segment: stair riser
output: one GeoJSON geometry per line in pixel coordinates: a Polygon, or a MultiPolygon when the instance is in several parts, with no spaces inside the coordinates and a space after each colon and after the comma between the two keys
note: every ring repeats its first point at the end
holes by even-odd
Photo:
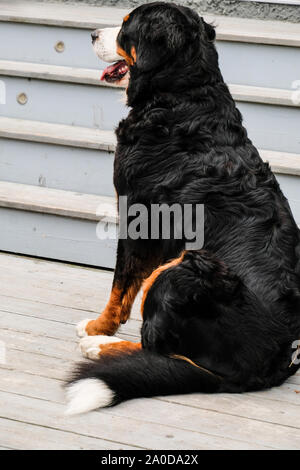
{"type": "Polygon", "coordinates": [[[218,41],[217,46],[219,53],[220,66],[225,80],[229,83],[275,88],[292,89],[292,83],[296,80],[300,80],[300,48],[292,47],[257,44],[253,44],[234,42],[218,41]]]}
{"type": "MultiPolygon", "coordinates": [[[[91,45],[90,34],[92,30],[17,23],[1,23],[0,34],[0,59],[45,63],[53,65],[64,65],[74,67],[101,69],[106,65],[95,56],[91,45]],[[55,47],[58,41],[63,41],[66,49],[61,53],[56,52],[55,47]],[[16,37],[21,39],[16,43],[16,37]]],[[[293,81],[300,79],[300,48],[284,46],[255,44],[226,41],[217,41],[217,47],[219,52],[221,68],[227,82],[251,85],[290,89],[293,81]]]]}
{"type": "MultiPolygon", "coordinates": [[[[1,228],[0,241],[1,250],[10,252],[26,254],[28,255],[73,262],[108,268],[114,268],[115,262],[116,244],[116,240],[98,240],[96,233],[97,223],[69,218],[10,209],[0,208],[0,224],[1,228]]],[[[115,226],[110,225],[110,229],[113,230],[115,226]]]]}
{"type": "Polygon", "coordinates": [[[244,117],[244,123],[249,135],[256,147],[263,149],[278,151],[283,151],[293,153],[300,153],[300,108],[259,104],[253,103],[244,103],[240,102],[236,104],[244,117]]]}
{"type": "MultiPolygon", "coordinates": [[[[0,106],[0,115],[9,117],[88,127],[99,128],[107,130],[115,128],[120,120],[128,114],[128,109],[125,105],[125,90],[98,86],[84,85],[11,77],[3,77],[7,88],[7,106],[0,106]],[[28,102],[24,105],[20,105],[15,97],[24,92],[28,96],[28,102]]],[[[237,104],[244,117],[244,121],[250,137],[258,147],[270,150],[284,151],[294,153],[300,153],[300,135],[299,131],[300,113],[300,107],[277,106],[253,103],[238,102],[237,104]]]]}
{"type": "Polygon", "coordinates": [[[50,26],[15,23],[0,23],[0,59],[17,60],[25,62],[31,62],[75,67],[102,69],[104,65],[96,56],[93,51],[91,40],[91,34],[92,30],[54,27],[50,26]],[[56,52],[55,45],[60,41],[64,42],[65,46],[64,52],[56,52]]]}
{"type": "Polygon", "coordinates": [[[6,83],[6,106],[0,106],[0,115],[2,116],[39,121],[88,127],[110,130],[116,126],[120,119],[128,114],[128,110],[124,103],[126,100],[124,89],[113,89],[108,87],[81,85],[66,83],[11,77],[0,77],[6,83]],[[17,98],[20,93],[25,93],[28,99],[27,103],[24,105],[18,103],[17,98]]]}
{"type": "Polygon", "coordinates": [[[4,139],[0,139],[0,179],[4,181],[20,183],[78,192],[108,196],[115,196],[112,179],[114,154],[112,153],[99,150],[89,150],[81,148],[74,148],[70,147],[4,139]]]}

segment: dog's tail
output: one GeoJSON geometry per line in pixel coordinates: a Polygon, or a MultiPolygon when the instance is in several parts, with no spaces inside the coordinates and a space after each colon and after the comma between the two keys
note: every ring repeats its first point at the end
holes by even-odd
{"type": "Polygon", "coordinates": [[[181,356],[167,357],[148,350],[142,349],[137,351],[115,355],[104,355],[95,363],[84,363],[79,365],[72,378],[66,386],[68,403],[67,414],[76,414],[85,412],[95,409],[114,405],[122,401],[135,398],[174,394],[181,394],[195,392],[211,393],[220,391],[222,379],[211,372],[197,365],[188,359],[181,356]]]}

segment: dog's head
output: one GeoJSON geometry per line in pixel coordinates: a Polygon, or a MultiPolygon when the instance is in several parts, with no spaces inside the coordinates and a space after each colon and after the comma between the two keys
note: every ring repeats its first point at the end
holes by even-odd
{"type": "Polygon", "coordinates": [[[95,52],[103,61],[115,62],[104,70],[102,79],[111,82],[120,82],[130,70],[130,76],[138,77],[140,75],[159,78],[160,82],[168,83],[174,74],[181,76],[199,72],[199,59],[207,63],[207,53],[215,47],[211,44],[215,38],[215,31],[213,27],[205,22],[198,14],[189,8],[173,4],[161,2],[155,2],[138,7],[125,17],[121,28],[108,28],[95,31],[92,36],[95,52]]]}

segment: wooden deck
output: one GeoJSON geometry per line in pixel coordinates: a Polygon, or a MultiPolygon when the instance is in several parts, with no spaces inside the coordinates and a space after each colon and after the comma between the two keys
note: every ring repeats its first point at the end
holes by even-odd
{"type": "MultiPolygon", "coordinates": [[[[65,408],[62,384],[74,362],[80,359],[74,327],[77,322],[87,317],[95,316],[103,308],[108,296],[112,279],[112,273],[94,269],[9,255],[0,252],[0,339],[6,347],[6,362],[0,365],[0,448],[25,449],[217,449],[300,449],[300,375],[294,377],[286,384],[270,391],[240,395],[195,395],[136,400],[122,404],[115,408],[92,412],[78,417],[65,417],[63,413],[65,408]]],[[[120,336],[134,340],[139,336],[140,321],[137,306],[129,323],[121,329],[120,336]]]]}

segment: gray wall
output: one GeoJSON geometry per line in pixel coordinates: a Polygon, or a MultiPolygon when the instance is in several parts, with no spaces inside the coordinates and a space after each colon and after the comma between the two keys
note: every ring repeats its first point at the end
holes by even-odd
{"type": "MultiPolygon", "coordinates": [[[[254,18],[269,19],[296,22],[294,23],[300,22],[300,6],[286,5],[267,3],[253,2],[233,0],[180,0],[176,2],[192,7],[202,13],[208,13],[219,14],[229,16],[236,16],[254,18]]],[[[77,3],[104,6],[115,6],[121,8],[132,8],[144,3],[149,3],[154,0],[42,0],[46,2],[54,2],[72,4],[77,3]]],[[[169,0],[164,0],[168,2],[169,0]]]]}

